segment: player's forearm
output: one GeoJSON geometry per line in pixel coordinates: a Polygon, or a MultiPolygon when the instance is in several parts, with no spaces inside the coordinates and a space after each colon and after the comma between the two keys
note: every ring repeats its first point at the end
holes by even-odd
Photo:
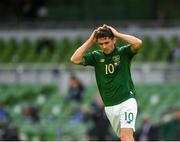
{"type": "Polygon", "coordinates": [[[142,41],[139,39],[133,36],[125,34],[119,33],[115,36],[117,36],[117,38],[119,38],[127,42],[133,46],[135,50],[136,48],[136,50],[142,47],[142,41]]]}
{"type": "Polygon", "coordinates": [[[86,42],[75,51],[71,58],[71,62],[75,64],[79,64],[81,61],[85,52],[87,51],[87,49],[91,47],[93,43],[89,40],[86,41],[86,42]]]}

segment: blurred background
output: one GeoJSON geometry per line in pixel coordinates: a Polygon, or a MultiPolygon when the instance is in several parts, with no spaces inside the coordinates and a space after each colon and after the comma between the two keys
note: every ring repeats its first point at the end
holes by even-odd
{"type": "MultiPolygon", "coordinates": [[[[109,140],[114,141],[119,139],[113,131],[104,113],[103,104],[97,89],[93,68],[87,67],[75,66],[70,63],[70,58],[72,54],[90,35],[93,30],[104,23],[112,26],[120,32],[137,36],[143,40],[143,48],[135,57],[132,64],[132,75],[135,85],[139,110],[136,125],[136,129],[135,140],[159,140],[163,141],[170,140],[180,140],[180,9],[180,0],[75,0],[1,0],[0,3],[0,140],[109,140]]],[[[122,41],[118,39],[117,44],[119,46],[126,44],[122,41]]],[[[93,46],[90,51],[98,49],[97,45],[93,46]]]]}

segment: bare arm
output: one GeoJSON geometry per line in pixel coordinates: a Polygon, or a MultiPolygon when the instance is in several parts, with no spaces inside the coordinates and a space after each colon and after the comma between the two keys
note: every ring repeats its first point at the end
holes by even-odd
{"type": "Polygon", "coordinates": [[[84,54],[87,50],[88,49],[93,45],[96,41],[95,35],[97,31],[95,30],[91,35],[87,41],[75,51],[71,58],[71,62],[75,64],[79,64],[82,60],[84,54]]]}
{"type": "Polygon", "coordinates": [[[113,28],[109,26],[108,26],[111,30],[113,32],[114,36],[123,40],[127,42],[132,45],[133,49],[136,51],[142,47],[142,41],[136,37],[130,35],[124,34],[123,34],[119,32],[113,28]]]}

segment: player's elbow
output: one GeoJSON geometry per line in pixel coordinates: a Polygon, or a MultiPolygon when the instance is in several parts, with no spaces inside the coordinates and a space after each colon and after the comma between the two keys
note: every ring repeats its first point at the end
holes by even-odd
{"type": "Polygon", "coordinates": [[[141,48],[142,48],[142,40],[139,39],[135,42],[134,47],[136,50],[137,50],[141,48]]]}
{"type": "Polygon", "coordinates": [[[73,55],[70,60],[71,60],[71,63],[75,64],[79,64],[79,61],[76,61],[73,57],[73,55]]]}
{"type": "Polygon", "coordinates": [[[72,56],[70,60],[71,62],[71,63],[75,64],[76,61],[75,61],[73,57],[72,56]]]}
{"type": "Polygon", "coordinates": [[[136,47],[139,48],[143,47],[142,46],[142,40],[138,39],[136,43],[136,47]]]}

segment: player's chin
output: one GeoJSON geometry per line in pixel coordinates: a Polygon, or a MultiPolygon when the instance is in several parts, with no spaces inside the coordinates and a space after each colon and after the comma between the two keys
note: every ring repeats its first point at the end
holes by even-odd
{"type": "Polygon", "coordinates": [[[106,54],[109,54],[113,51],[109,50],[104,50],[102,51],[106,54]]]}
{"type": "Polygon", "coordinates": [[[102,51],[106,54],[109,54],[109,52],[105,50],[102,51]]]}

